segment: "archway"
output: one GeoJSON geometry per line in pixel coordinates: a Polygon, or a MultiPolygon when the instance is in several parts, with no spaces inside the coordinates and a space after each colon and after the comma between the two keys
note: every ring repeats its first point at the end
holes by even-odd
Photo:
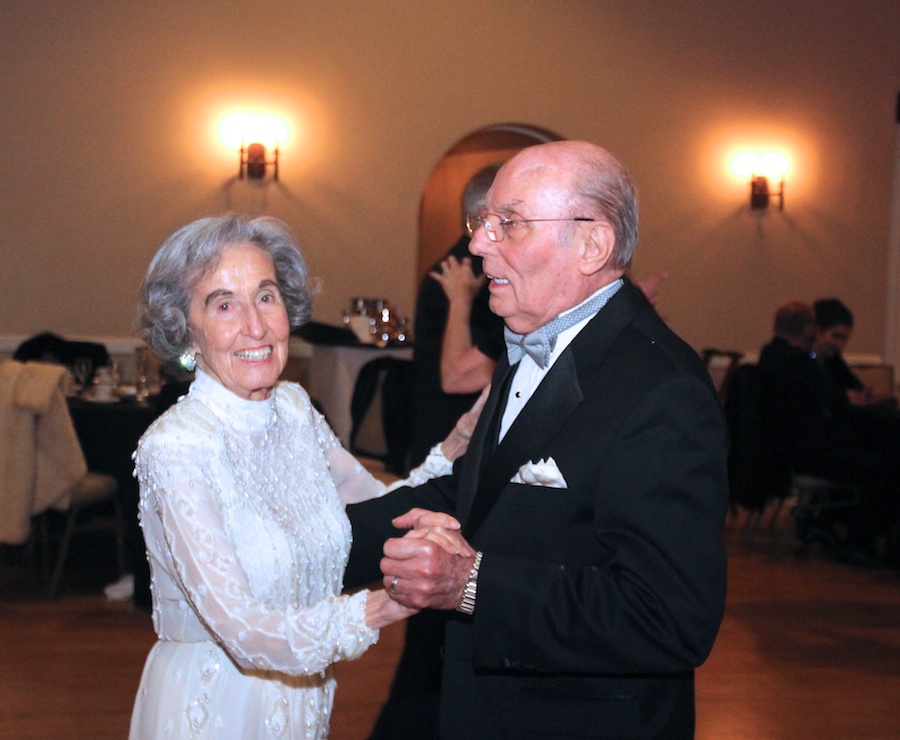
{"type": "Polygon", "coordinates": [[[494,162],[504,162],[524,147],[563,139],[550,130],[524,124],[507,123],[491,125],[468,134],[450,147],[433,169],[424,187],[420,207],[417,279],[421,279],[431,266],[459,238],[462,222],[460,203],[463,190],[470,177],[481,168],[494,162]]]}

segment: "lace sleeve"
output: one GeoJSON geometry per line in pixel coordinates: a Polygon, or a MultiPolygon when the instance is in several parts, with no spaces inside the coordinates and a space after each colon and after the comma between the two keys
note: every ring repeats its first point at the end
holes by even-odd
{"type": "Polygon", "coordinates": [[[354,456],[343,448],[323,417],[316,412],[313,419],[317,429],[317,436],[325,454],[336,487],[341,500],[345,505],[357,503],[379,497],[398,488],[406,486],[417,486],[433,478],[449,475],[452,471],[452,463],[444,455],[439,444],[434,446],[423,463],[411,471],[407,478],[395,481],[388,486],[371,475],[354,456]]]}
{"type": "Polygon", "coordinates": [[[453,465],[444,455],[440,443],[432,447],[423,463],[411,471],[406,479],[396,481],[387,488],[388,492],[404,486],[416,487],[434,478],[445,476],[451,474],[453,465]]]}
{"type": "Polygon", "coordinates": [[[375,478],[348,452],[339,446],[326,451],[326,455],[333,479],[341,500],[345,505],[364,501],[382,496],[400,487],[420,485],[431,479],[450,474],[452,470],[452,463],[445,458],[437,444],[431,451],[423,464],[411,471],[407,478],[395,481],[388,486],[375,478]]]}
{"type": "MultiPolygon", "coordinates": [[[[149,547],[163,562],[176,587],[186,598],[206,628],[241,667],[278,671],[290,674],[317,674],[336,661],[357,658],[378,639],[378,631],[367,628],[365,621],[366,592],[329,598],[307,607],[278,608],[254,598],[249,583],[219,511],[211,482],[216,480],[215,473],[203,469],[204,452],[181,439],[177,444],[162,444],[158,438],[144,439],[136,462],[142,489],[142,523],[149,547]]],[[[163,603],[162,609],[173,607],[163,603]]]]}

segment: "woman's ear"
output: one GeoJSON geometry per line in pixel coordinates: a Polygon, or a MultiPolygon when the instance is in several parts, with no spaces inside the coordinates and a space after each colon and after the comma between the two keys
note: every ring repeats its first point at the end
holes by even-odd
{"type": "Polygon", "coordinates": [[[609,222],[601,221],[593,224],[582,246],[579,262],[579,268],[581,273],[586,276],[593,275],[607,267],[612,257],[615,246],[615,233],[609,222]]]}

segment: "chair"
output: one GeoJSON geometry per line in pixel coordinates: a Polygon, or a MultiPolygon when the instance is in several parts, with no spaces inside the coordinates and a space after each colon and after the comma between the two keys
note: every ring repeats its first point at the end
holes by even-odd
{"type": "MultiPolygon", "coordinates": [[[[71,490],[69,508],[63,512],[66,521],[49,584],[47,594],[51,600],[56,597],[72,539],[77,535],[93,532],[111,532],[115,536],[118,574],[120,578],[126,574],[125,551],[125,533],[126,527],[120,502],[117,496],[118,484],[113,476],[89,472],[71,490]],[[97,510],[108,501],[113,511],[112,517],[98,517],[97,510]]],[[[46,525],[42,534],[47,537],[46,525]]]]}
{"type": "Polygon", "coordinates": [[[766,509],[772,501],[776,503],[773,522],[791,491],[791,473],[787,452],[782,440],[780,419],[774,405],[766,402],[769,392],[769,379],[764,370],[753,364],[746,364],[735,367],[724,389],[724,411],[730,434],[729,461],[728,459],[730,497],[733,505],[742,507],[749,512],[744,531],[746,544],[751,542],[766,509]]]}
{"type": "Polygon", "coordinates": [[[701,351],[701,356],[707,368],[721,402],[725,401],[725,395],[731,375],[740,363],[744,355],[740,351],[722,350],[711,348],[706,348],[701,351]]]}
{"type": "MultiPolygon", "coordinates": [[[[28,544],[35,535],[34,521],[38,520],[44,553],[48,551],[48,513],[52,510],[60,512],[65,519],[65,528],[48,586],[48,597],[55,598],[72,538],[83,531],[96,529],[101,522],[116,533],[119,575],[124,575],[125,567],[124,537],[125,524],[116,494],[118,486],[114,477],[89,472],[60,385],[64,370],[61,366],[10,360],[0,363],[0,468],[0,542],[16,545],[28,544]],[[102,504],[112,505],[113,515],[109,520],[92,520],[89,526],[83,523],[82,515],[102,504]]],[[[46,572],[49,559],[45,554],[44,564],[46,572]]]]}
{"type": "Polygon", "coordinates": [[[357,378],[351,402],[351,427],[349,448],[352,453],[382,460],[389,471],[403,476],[406,472],[408,452],[412,435],[412,390],[414,379],[414,366],[412,361],[388,357],[382,357],[371,361],[362,367],[357,378]]]}
{"type": "MultiPolygon", "coordinates": [[[[771,379],[764,370],[753,364],[744,364],[735,368],[729,380],[725,395],[725,414],[731,436],[729,454],[729,480],[731,501],[749,512],[744,531],[745,544],[751,544],[766,509],[774,503],[770,524],[773,528],[786,499],[793,499],[791,514],[797,532],[803,536],[802,521],[815,518],[824,510],[856,506],[861,500],[860,491],[855,485],[831,480],[818,476],[793,470],[785,443],[780,410],[770,400],[771,379]]],[[[783,549],[791,530],[785,529],[779,549],[783,549]]]]}
{"type": "MultiPolygon", "coordinates": [[[[818,476],[799,473],[793,473],[791,481],[791,492],[794,498],[792,513],[796,533],[803,539],[807,539],[807,525],[819,518],[823,511],[834,509],[854,507],[860,504],[862,497],[860,489],[855,484],[832,481],[818,476]]],[[[789,530],[785,528],[779,550],[782,551],[786,547],[789,530]]]]}
{"type": "Polygon", "coordinates": [[[78,358],[85,357],[89,359],[91,368],[89,376],[84,381],[90,381],[96,368],[110,364],[111,359],[106,347],[100,343],[67,340],[53,333],[45,332],[34,336],[19,344],[12,358],[21,362],[34,361],[57,364],[69,367],[73,365],[78,358]]]}

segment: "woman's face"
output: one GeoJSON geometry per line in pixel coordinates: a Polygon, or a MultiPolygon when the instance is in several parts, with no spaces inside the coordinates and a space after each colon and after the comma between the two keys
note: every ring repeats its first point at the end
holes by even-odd
{"type": "Polygon", "coordinates": [[[837,353],[842,352],[852,333],[852,328],[845,324],[838,324],[826,329],[818,329],[814,349],[817,355],[828,357],[834,357],[837,353]]]}
{"type": "Polygon", "coordinates": [[[268,397],[286,364],[290,331],[289,319],[276,279],[275,268],[269,256],[257,246],[247,243],[225,247],[217,265],[199,281],[192,293],[189,322],[194,339],[192,350],[196,352],[198,366],[240,397],[251,400],[262,400],[268,397]]]}

